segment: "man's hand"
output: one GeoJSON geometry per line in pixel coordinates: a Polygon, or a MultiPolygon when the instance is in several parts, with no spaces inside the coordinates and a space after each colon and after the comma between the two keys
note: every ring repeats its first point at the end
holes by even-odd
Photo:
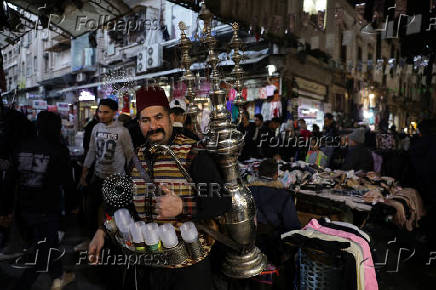
{"type": "Polygon", "coordinates": [[[82,172],[80,180],[80,185],[84,187],[86,187],[88,185],[86,179],[88,175],[89,168],[85,167],[83,167],[82,170],[82,172]]]}
{"type": "Polygon", "coordinates": [[[80,179],[80,186],[86,187],[88,185],[86,179],[86,175],[84,176],[82,175],[80,179]]]}
{"type": "Polygon", "coordinates": [[[104,230],[100,229],[98,229],[89,245],[88,251],[88,255],[89,261],[91,264],[95,264],[98,262],[101,250],[103,248],[104,244],[104,240],[105,234],[104,230]]]}
{"type": "Polygon", "coordinates": [[[158,218],[171,218],[176,216],[182,213],[183,209],[183,203],[182,199],[173,192],[166,187],[165,186],[161,186],[161,188],[165,194],[166,195],[158,197],[157,202],[157,206],[158,218]]]}

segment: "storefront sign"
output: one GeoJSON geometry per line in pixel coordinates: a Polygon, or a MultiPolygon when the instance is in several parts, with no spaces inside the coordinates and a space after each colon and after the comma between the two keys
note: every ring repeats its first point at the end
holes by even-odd
{"type": "Polygon", "coordinates": [[[26,99],[42,99],[43,97],[42,95],[38,94],[26,93],[26,99]]]}
{"type": "Polygon", "coordinates": [[[306,95],[311,97],[315,99],[323,101],[327,93],[327,89],[325,85],[320,84],[313,82],[307,80],[299,77],[295,77],[295,81],[297,85],[298,89],[298,93],[306,95]]]}
{"type": "Polygon", "coordinates": [[[82,91],[79,96],[79,101],[95,101],[95,94],[94,96],[91,92],[87,91],[82,91]]]}
{"type": "Polygon", "coordinates": [[[301,97],[298,97],[298,118],[302,118],[305,120],[309,130],[312,130],[313,124],[317,124],[322,131],[324,119],[324,111],[326,104],[321,103],[321,102],[301,97]]]}
{"type": "Polygon", "coordinates": [[[57,112],[57,106],[55,105],[48,105],[48,106],[47,110],[51,112],[57,112]]]}
{"type": "Polygon", "coordinates": [[[69,110],[69,104],[67,103],[62,102],[58,102],[56,103],[57,109],[60,112],[68,112],[69,110]]]}
{"type": "Polygon", "coordinates": [[[32,105],[33,109],[38,110],[46,110],[48,108],[47,103],[45,100],[33,100],[32,105]]]}

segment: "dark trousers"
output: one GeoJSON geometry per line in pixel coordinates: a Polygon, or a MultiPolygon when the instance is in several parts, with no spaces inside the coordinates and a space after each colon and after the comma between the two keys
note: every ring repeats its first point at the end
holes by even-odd
{"type": "Polygon", "coordinates": [[[133,290],[137,289],[158,290],[210,290],[212,286],[211,265],[210,258],[206,258],[206,259],[194,265],[179,269],[170,269],[147,267],[136,266],[136,270],[135,268],[127,270],[126,284],[124,289],[133,290]],[[135,275],[135,270],[136,272],[136,278],[135,275]]]}
{"type": "Polygon", "coordinates": [[[59,228],[59,215],[55,214],[21,213],[21,216],[24,228],[29,236],[29,253],[20,259],[21,261],[20,266],[26,267],[25,268],[24,272],[20,278],[15,289],[30,289],[40,273],[47,272],[49,273],[52,279],[61,278],[63,271],[62,262],[63,250],[59,248],[58,232],[59,228]]]}
{"type": "Polygon", "coordinates": [[[86,224],[88,231],[88,235],[91,239],[93,237],[98,227],[98,222],[100,211],[99,210],[103,203],[102,194],[101,192],[103,181],[104,180],[97,177],[95,175],[91,180],[88,186],[85,188],[83,204],[86,224]]]}

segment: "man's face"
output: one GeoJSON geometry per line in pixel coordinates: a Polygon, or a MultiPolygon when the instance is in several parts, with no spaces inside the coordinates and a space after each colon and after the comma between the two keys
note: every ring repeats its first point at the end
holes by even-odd
{"type": "Polygon", "coordinates": [[[140,124],[141,131],[143,135],[150,143],[155,144],[167,144],[173,132],[174,115],[169,113],[163,106],[150,106],[141,111],[139,120],[140,124]]]}
{"type": "Polygon", "coordinates": [[[273,122],[273,128],[276,129],[280,127],[280,123],[278,122],[273,122]]]}
{"type": "Polygon", "coordinates": [[[329,127],[332,121],[328,118],[324,118],[324,127],[329,127]]]}
{"type": "Polygon", "coordinates": [[[111,123],[115,117],[116,111],[113,111],[109,106],[105,105],[100,105],[98,109],[98,117],[100,122],[106,124],[111,123]]]}
{"type": "Polygon", "coordinates": [[[262,123],[262,121],[260,119],[256,117],[255,119],[255,123],[256,127],[261,127],[262,123]]]}

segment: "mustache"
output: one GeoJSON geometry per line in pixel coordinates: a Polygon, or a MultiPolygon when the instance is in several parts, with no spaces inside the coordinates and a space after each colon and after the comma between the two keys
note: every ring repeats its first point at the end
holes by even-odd
{"type": "Polygon", "coordinates": [[[151,135],[158,133],[160,133],[165,134],[164,130],[161,128],[156,128],[158,129],[148,131],[147,136],[148,137],[151,135]]]}

